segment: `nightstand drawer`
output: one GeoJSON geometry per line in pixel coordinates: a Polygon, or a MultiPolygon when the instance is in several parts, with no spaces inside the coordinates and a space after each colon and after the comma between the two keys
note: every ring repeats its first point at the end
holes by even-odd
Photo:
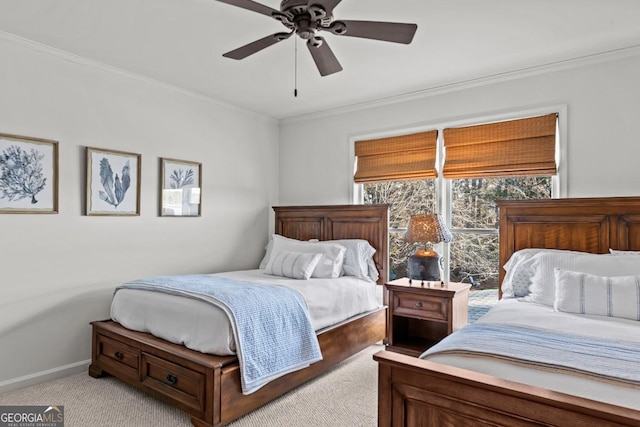
{"type": "Polygon", "coordinates": [[[443,321],[449,320],[448,305],[448,299],[439,297],[420,295],[412,293],[402,292],[394,292],[392,315],[399,315],[421,319],[425,319],[443,321]]]}

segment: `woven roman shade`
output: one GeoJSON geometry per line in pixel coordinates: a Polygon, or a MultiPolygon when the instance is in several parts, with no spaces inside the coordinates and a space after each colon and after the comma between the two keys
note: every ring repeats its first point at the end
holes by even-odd
{"type": "Polygon", "coordinates": [[[438,177],[435,166],[437,139],[437,130],[400,136],[371,140],[355,141],[355,154],[357,158],[357,170],[354,177],[355,183],[361,183],[432,178],[438,177]]]}
{"type": "Polygon", "coordinates": [[[557,114],[555,114],[510,121],[465,127],[444,129],[445,159],[443,174],[447,179],[466,178],[554,175],[558,173],[555,159],[556,135],[556,124],[557,114]]]}

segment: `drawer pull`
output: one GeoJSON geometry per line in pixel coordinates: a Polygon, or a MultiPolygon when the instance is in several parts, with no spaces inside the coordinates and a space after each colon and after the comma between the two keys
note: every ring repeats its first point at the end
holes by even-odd
{"type": "Polygon", "coordinates": [[[422,307],[422,303],[421,302],[417,302],[416,304],[415,302],[415,306],[416,308],[420,308],[422,307]]]}
{"type": "Polygon", "coordinates": [[[168,374],[166,378],[167,382],[172,385],[176,385],[178,382],[178,378],[170,374],[168,374]]]}
{"type": "Polygon", "coordinates": [[[123,360],[124,356],[123,353],[122,353],[118,351],[118,352],[115,353],[115,357],[119,360],[123,360]]]}

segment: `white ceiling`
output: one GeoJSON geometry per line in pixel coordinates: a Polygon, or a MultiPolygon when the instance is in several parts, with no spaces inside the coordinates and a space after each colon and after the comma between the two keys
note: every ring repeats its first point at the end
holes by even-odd
{"type": "MultiPolygon", "coordinates": [[[[343,67],[344,71],[325,77],[320,76],[304,44],[298,40],[297,98],[293,96],[295,77],[295,43],[293,37],[240,61],[224,58],[221,54],[268,35],[285,30],[282,24],[266,16],[212,0],[0,0],[0,31],[233,105],[279,119],[292,117],[429,90],[444,86],[632,47],[640,46],[640,0],[343,0],[333,12],[336,19],[370,20],[418,23],[418,29],[412,44],[408,45],[323,34],[343,67]]],[[[279,0],[261,0],[263,4],[279,10],[279,0]]]]}

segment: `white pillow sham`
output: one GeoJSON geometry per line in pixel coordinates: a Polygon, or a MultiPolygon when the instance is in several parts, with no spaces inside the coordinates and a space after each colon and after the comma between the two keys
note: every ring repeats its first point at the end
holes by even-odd
{"type": "Polygon", "coordinates": [[[322,256],[320,253],[306,253],[281,251],[270,259],[265,269],[265,273],[272,275],[306,280],[310,278],[322,256]]]}
{"type": "Polygon", "coordinates": [[[531,267],[533,255],[544,249],[523,249],[514,252],[504,266],[505,274],[502,285],[502,298],[525,297],[529,292],[529,287],[534,273],[531,267]]]}
{"type": "Polygon", "coordinates": [[[557,311],[573,313],[597,315],[622,318],[640,321],[640,276],[618,276],[610,277],[578,272],[554,269],[556,296],[553,308],[557,311]]]}
{"type": "Polygon", "coordinates": [[[343,246],[335,243],[321,242],[307,242],[288,238],[275,234],[273,236],[273,244],[269,261],[279,253],[284,252],[319,253],[322,255],[315,268],[311,276],[315,278],[338,278],[341,274],[346,248],[343,246]]]}
{"type": "Polygon", "coordinates": [[[535,262],[534,256],[539,253],[560,254],[584,254],[584,252],[571,251],[567,250],[538,248],[526,248],[514,252],[504,266],[505,274],[502,285],[502,298],[519,298],[528,296],[535,272],[534,266],[535,262]]]}
{"type": "MultiPolygon", "coordinates": [[[[352,276],[376,282],[380,275],[373,259],[376,250],[367,240],[361,239],[339,239],[341,240],[321,241],[325,243],[334,243],[342,245],[346,248],[341,274],[347,276],[352,276]]],[[[259,268],[264,270],[271,256],[273,245],[273,239],[265,247],[265,254],[260,263],[259,268]]],[[[322,242],[314,239],[309,242],[322,242]]]]}
{"type": "MultiPolygon", "coordinates": [[[[367,280],[378,281],[377,270],[375,268],[375,277],[371,277],[369,269],[369,263],[376,251],[367,240],[361,239],[342,239],[338,240],[323,241],[326,243],[333,243],[341,245],[346,248],[342,270],[342,275],[355,277],[367,280]]],[[[314,240],[314,242],[323,243],[320,241],[314,240]]]]}
{"type": "Polygon", "coordinates": [[[368,275],[369,277],[373,282],[377,282],[379,278],[379,272],[374,260],[372,256],[367,262],[368,266],[368,275]]]}
{"type": "Polygon", "coordinates": [[[269,241],[265,247],[265,254],[262,259],[260,263],[258,268],[262,270],[266,269],[266,267],[268,263],[271,256],[273,245],[273,240],[269,240],[269,241]]]}
{"type": "Polygon", "coordinates": [[[615,276],[640,275],[640,259],[636,256],[611,256],[607,254],[595,254],[579,252],[541,252],[534,255],[532,267],[535,271],[530,288],[530,294],[520,300],[538,303],[553,307],[556,297],[555,275],[554,268],[570,271],[576,271],[603,276],[615,276]]]}

